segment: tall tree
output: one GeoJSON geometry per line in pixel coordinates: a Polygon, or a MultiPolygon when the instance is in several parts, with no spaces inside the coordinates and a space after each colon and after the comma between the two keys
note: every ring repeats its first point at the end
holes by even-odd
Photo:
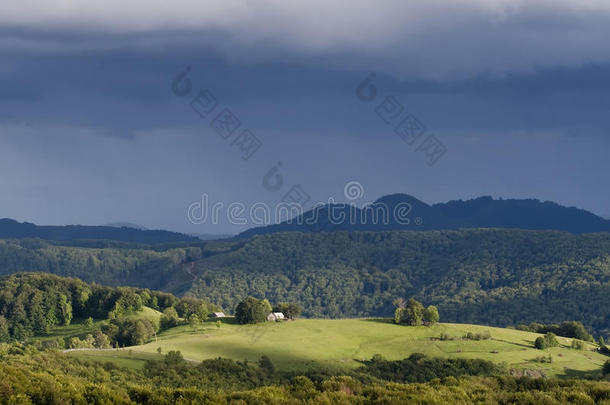
{"type": "Polygon", "coordinates": [[[439,321],[440,320],[440,316],[438,310],[436,306],[431,305],[426,308],[423,312],[423,320],[426,324],[433,325],[439,321]]]}
{"type": "Polygon", "coordinates": [[[266,306],[263,302],[253,297],[247,297],[238,304],[235,310],[235,317],[238,322],[242,324],[255,323],[264,322],[268,313],[266,306]]]}

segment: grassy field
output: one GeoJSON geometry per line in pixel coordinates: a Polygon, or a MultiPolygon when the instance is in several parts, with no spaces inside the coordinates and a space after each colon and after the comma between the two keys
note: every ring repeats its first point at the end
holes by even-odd
{"type": "Polygon", "coordinates": [[[411,327],[394,325],[389,320],[359,319],[339,320],[301,319],[296,321],[243,326],[224,321],[219,329],[211,320],[203,324],[197,332],[186,326],[173,328],[158,335],[157,340],[147,344],[117,351],[78,351],[70,354],[83,358],[117,362],[128,367],[140,367],[146,359],[158,358],[157,350],[160,346],[163,354],[173,349],[181,351],[185,358],[196,361],[216,357],[224,357],[240,360],[256,361],[264,354],[268,355],[279,369],[290,370],[324,367],[336,369],[358,367],[360,360],[370,359],[376,353],[392,360],[405,358],[416,351],[430,356],[452,358],[479,358],[506,364],[511,368],[541,371],[548,376],[582,376],[598,372],[607,357],[594,352],[595,345],[587,344],[585,350],[569,349],[571,339],[558,337],[561,346],[544,351],[536,350],[533,343],[538,334],[508,329],[462,324],[440,324],[430,327],[411,327]],[[461,339],[468,332],[478,333],[489,332],[492,339],[478,341],[461,339]],[[552,355],[552,363],[535,362],[536,357],[552,355]],[[442,332],[456,338],[455,340],[439,340],[442,332]]]}
{"type": "Polygon", "coordinates": [[[134,314],[126,316],[128,318],[144,319],[148,319],[156,323],[158,323],[162,314],[162,313],[154,309],[147,307],[143,307],[141,311],[139,311],[134,314]]]}

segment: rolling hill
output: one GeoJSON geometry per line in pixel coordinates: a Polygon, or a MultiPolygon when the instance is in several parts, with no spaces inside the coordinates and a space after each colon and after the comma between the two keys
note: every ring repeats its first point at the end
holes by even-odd
{"type": "Polygon", "coordinates": [[[517,330],[467,324],[440,323],[424,326],[397,325],[387,318],[341,319],[299,319],[290,321],[240,325],[232,318],[199,322],[217,308],[213,304],[192,298],[179,298],[162,292],[124,287],[112,288],[47,274],[22,273],[0,278],[0,372],[4,377],[0,385],[0,402],[29,404],[66,403],[90,404],[233,403],[269,404],[302,403],[377,403],[391,399],[390,403],[451,403],[458,395],[461,403],[602,403],[610,397],[610,386],[603,380],[610,362],[594,342],[557,337],[554,345],[543,350],[535,348],[539,334],[517,330]]]}
{"type": "Polygon", "coordinates": [[[65,242],[68,246],[35,239],[22,239],[20,240],[0,240],[0,276],[24,271],[47,272],[63,276],[76,277],[88,282],[95,282],[113,286],[126,285],[151,288],[162,288],[191,281],[193,279],[180,268],[181,264],[200,258],[203,254],[200,241],[192,245],[188,243],[171,244],[162,246],[136,245],[121,242],[107,241],[81,241],[76,244],[85,246],[72,246],[73,242],[65,242]]]}
{"type": "Polygon", "coordinates": [[[249,237],[259,234],[296,231],[303,232],[416,230],[440,230],[470,228],[500,228],[538,230],[559,230],[573,233],[610,232],[610,221],[584,210],[573,207],[565,207],[553,202],[543,202],[533,199],[494,199],[490,197],[482,197],[465,201],[460,200],[429,205],[410,195],[404,194],[395,194],[382,197],[369,206],[361,208],[345,204],[334,204],[315,208],[297,217],[279,224],[253,228],[241,233],[239,237],[249,237]]]}
{"type": "Polygon", "coordinates": [[[149,244],[196,241],[198,238],[184,234],[162,230],[147,230],[124,226],[118,227],[113,225],[103,226],[68,225],[64,226],[41,226],[25,222],[18,222],[11,219],[5,218],[0,220],[0,238],[8,239],[11,238],[38,238],[46,240],[64,241],[87,240],[108,240],[149,244]]]}
{"type": "Polygon", "coordinates": [[[187,294],[208,299],[231,311],[242,298],[248,295],[269,298],[272,302],[285,301],[301,303],[305,316],[338,318],[345,317],[388,316],[393,313],[392,301],[396,298],[413,296],[427,305],[437,304],[446,322],[476,323],[503,326],[534,322],[552,323],[567,320],[580,320],[598,333],[609,334],[610,321],[610,233],[575,235],[566,232],[493,229],[472,229],[453,231],[424,231],[301,233],[294,232],[260,235],[235,245],[230,250],[204,258],[187,265],[196,278],[187,294]]]}
{"type": "Polygon", "coordinates": [[[177,349],[189,360],[200,361],[219,357],[256,362],[262,355],[267,355],[280,370],[299,371],[321,369],[343,370],[356,368],[376,354],[380,355],[389,360],[397,360],[409,357],[412,353],[421,353],[431,357],[450,358],[483,359],[499,364],[503,363],[516,372],[526,370],[547,376],[572,376],[598,373],[607,356],[597,353],[593,344],[587,344],[584,350],[570,349],[572,339],[559,337],[560,346],[543,351],[533,348],[533,342],[539,334],[515,330],[464,324],[438,324],[432,327],[411,327],[396,325],[385,319],[348,319],[342,320],[300,319],[293,322],[269,323],[254,325],[240,325],[224,322],[219,329],[213,321],[205,323],[197,332],[186,326],[178,327],[160,333],[155,341],[119,351],[84,350],[69,353],[79,358],[121,362],[134,367],[141,367],[145,361],[156,355],[160,346],[162,354],[177,349]],[[490,333],[490,339],[476,341],[462,338],[468,333],[490,333]],[[550,355],[555,360],[551,363],[539,363],[536,358],[550,355]],[[440,334],[447,334],[451,339],[439,340],[440,334]]]}
{"type": "Polygon", "coordinates": [[[150,246],[108,241],[92,241],[82,246],[72,246],[75,242],[63,242],[68,246],[32,239],[0,240],[0,275],[28,271],[48,272],[114,286],[123,285],[158,289],[177,294],[206,298],[230,313],[244,296],[266,297],[274,302],[289,301],[301,303],[305,316],[337,318],[347,317],[390,316],[393,312],[392,300],[414,296],[427,305],[439,305],[445,321],[503,326],[534,322],[555,323],[567,320],[579,320],[596,333],[608,336],[610,329],[610,233],[576,235],[565,232],[498,229],[471,229],[446,231],[330,232],[306,233],[294,232],[260,235],[244,240],[202,241],[150,246]]]}

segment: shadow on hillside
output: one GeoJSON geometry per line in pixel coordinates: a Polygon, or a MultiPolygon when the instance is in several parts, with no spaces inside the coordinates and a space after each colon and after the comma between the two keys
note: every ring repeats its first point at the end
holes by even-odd
{"type": "Polygon", "coordinates": [[[592,370],[586,371],[570,369],[566,368],[563,373],[557,375],[560,377],[575,379],[598,379],[601,375],[601,370],[592,370]]]}
{"type": "Polygon", "coordinates": [[[217,321],[222,321],[220,322],[224,324],[239,325],[239,324],[235,318],[236,317],[229,316],[222,318],[208,318],[205,322],[204,320],[204,324],[213,324],[215,325],[217,321]]]}
{"type": "Polygon", "coordinates": [[[394,324],[394,320],[391,318],[365,318],[367,319],[362,319],[367,322],[372,322],[388,324],[394,324]]]}
{"type": "Polygon", "coordinates": [[[341,371],[350,369],[345,363],[354,359],[338,359],[330,358],[319,359],[316,353],[310,354],[296,353],[288,347],[273,347],[265,344],[264,335],[260,338],[251,343],[249,341],[237,342],[233,342],[225,340],[211,340],[206,342],[205,346],[207,353],[214,353],[210,358],[222,357],[232,359],[236,361],[243,361],[256,362],[264,355],[268,356],[272,361],[277,369],[284,371],[313,371],[330,370],[341,371]]]}
{"type": "MultiPolygon", "coordinates": [[[[529,349],[533,349],[535,348],[534,341],[531,341],[531,345],[529,344],[519,343],[512,341],[502,339],[494,338],[493,339],[493,340],[517,346],[523,347],[529,349]]],[[[530,341],[528,340],[527,342],[529,343],[530,341]]]]}

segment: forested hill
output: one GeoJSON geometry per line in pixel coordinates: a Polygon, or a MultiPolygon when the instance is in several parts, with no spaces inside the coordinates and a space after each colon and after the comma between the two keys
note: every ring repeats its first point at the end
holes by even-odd
{"type": "Polygon", "coordinates": [[[493,229],[473,229],[450,231],[420,231],[305,233],[294,232],[255,236],[246,240],[211,241],[151,248],[105,241],[92,242],[90,247],[63,246],[40,240],[0,240],[0,274],[28,271],[48,272],[109,285],[127,285],[195,295],[221,305],[225,311],[232,312],[239,301],[248,295],[267,298],[273,302],[297,302],[302,305],[306,316],[347,317],[392,315],[394,298],[414,296],[427,305],[438,305],[442,315],[442,320],[503,326],[534,322],[552,323],[567,320],[582,320],[585,325],[598,333],[610,327],[610,233],[574,235],[566,232],[493,229]]]}
{"type": "Polygon", "coordinates": [[[64,246],[38,239],[21,239],[19,240],[0,240],[0,275],[26,271],[47,272],[63,276],[76,277],[87,282],[97,282],[105,285],[118,286],[125,285],[149,288],[170,290],[181,289],[185,282],[188,289],[193,278],[183,269],[182,264],[201,258],[204,254],[203,250],[204,242],[198,242],[192,245],[184,244],[155,245],[154,250],[151,246],[108,241],[81,241],[78,246],[64,246]]]}
{"type": "Polygon", "coordinates": [[[128,227],[71,225],[63,226],[40,226],[30,223],[25,222],[21,223],[10,219],[5,218],[0,220],[0,238],[38,238],[47,240],[66,241],[70,241],[86,239],[105,240],[109,240],[150,244],[189,241],[197,241],[198,238],[184,234],[162,230],[145,230],[128,227]]]}
{"type": "Polygon", "coordinates": [[[598,332],[610,329],[610,233],[578,235],[562,232],[489,229],[470,230],[413,232],[409,231],[382,232],[286,233],[256,236],[230,252],[209,257],[196,262],[192,271],[198,278],[189,293],[207,299],[230,310],[245,296],[267,297],[271,301],[301,302],[306,316],[351,317],[393,314],[392,299],[413,296],[428,305],[437,305],[445,322],[465,322],[505,326],[536,321],[549,323],[567,320],[581,320],[598,332]]]}
{"type": "Polygon", "coordinates": [[[368,207],[360,208],[344,204],[328,205],[311,210],[292,220],[269,226],[253,228],[244,232],[239,236],[248,237],[258,234],[295,231],[306,232],[337,231],[439,230],[448,229],[481,228],[500,228],[542,230],[559,230],[574,233],[610,232],[610,221],[585,210],[564,206],[551,202],[543,202],[533,199],[496,199],[485,197],[464,201],[460,200],[429,205],[412,196],[404,194],[394,194],[380,198],[368,207]]]}
{"type": "Polygon", "coordinates": [[[126,320],[125,316],[134,315],[147,307],[151,310],[163,311],[172,307],[180,317],[196,313],[199,319],[205,319],[210,311],[217,310],[217,307],[207,302],[190,298],[179,299],[171,294],[152,290],[127,287],[109,287],[96,284],[88,284],[76,278],[66,278],[44,273],[19,273],[13,275],[0,277],[0,342],[16,340],[22,341],[33,336],[47,335],[54,327],[70,325],[73,319],[90,319],[90,325],[82,329],[93,328],[93,319],[110,321],[111,325],[106,324],[96,333],[105,348],[111,342],[125,344],[141,344],[156,331],[159,325],[156,321],[126,320]]]}

